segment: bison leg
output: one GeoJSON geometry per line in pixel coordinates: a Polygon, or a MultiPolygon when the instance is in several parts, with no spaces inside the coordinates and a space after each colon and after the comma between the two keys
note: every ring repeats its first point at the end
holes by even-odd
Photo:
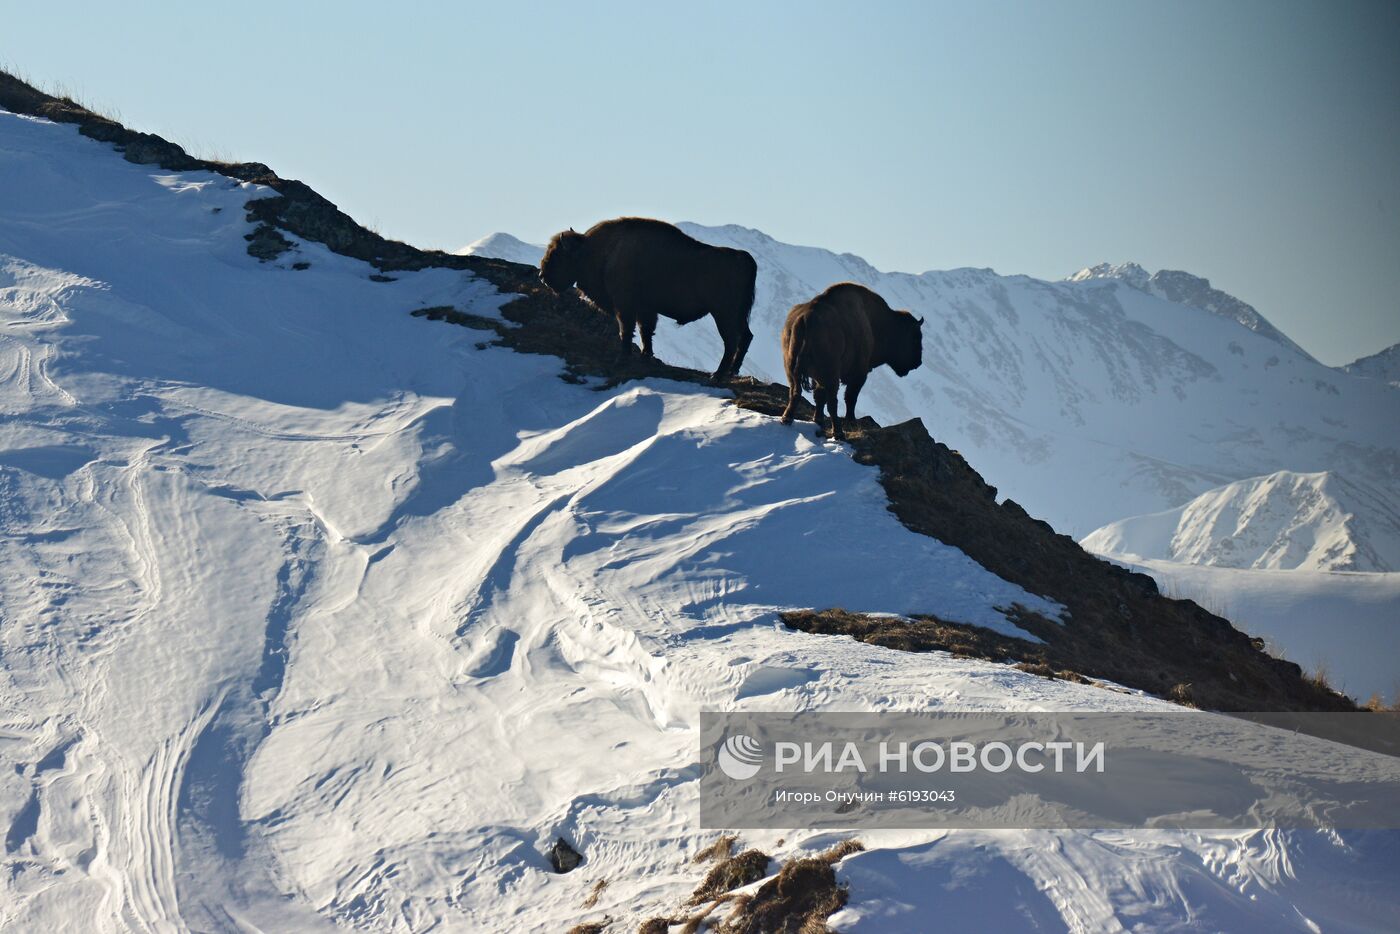
{"type": "Polygon", "coordinates": [[[824,417],[826,390],[825,384],[813,381],[814,412],[813,419],[816,426],[816,434],[820,437],[824,438],[826,434],[826,428],[824,417]]]}
{"type": "Polygon", "coordinates": [[[723,382],[730,372],[730,363],[735,346],[733,337],[726,327],[720,326],[720,334],[723,341],[724,351],[720,363],[712,375],[712,380],[716,382],[723,382]]]}
{"type": "Polygon", "coordinates": [[[620,343],[619,355],[623,357],[630,355],[633,345],[633,337],[636,326],[636,316],[619,310],[616,315],[618,324],[620,343]]]}
{"type": "Polygon", "coordinates": [[[753,338],[753,334],[746,322],[741,324],[741,329],[737,337],[737,344],[729,366],[730,373],[736,375],[741,367],[753,338]]]}
{"type": "Polygon", "coordinates": [[[866,378],[863,374],[845,385],[845,416],[847,420],[854,422],[856,418],[855,413],[855,405],[866,378]]]}
{"type": "Polygon", "coordinates": [[[658,323],[658,316],[652,313],[637,316],[640,331],[642,355],[647,358],[654,358],[653,347],[653,339],[658,323]]]}
{"type": "Polygon", "coordinates": [[[839,441],[844,439],[844,434],[842,430],[840,419],[838,415],[838,389],[837,384],[833,382],[827,396],[827,402],[833,430],[833,438],[839,441]]]}
{"type": "Polygon", "coordinates": [[[798,401],[801,397],[799,385],[798,381],[791,381],[789,388],[789,397],[788,402],[781,416],[781,423],[784,425],[790,425],[793,421],[795,409],[798,401]]]}
{"type": "Polygon", "coordinates": [[[731,346],[726,338],[724,354],[717,368],[711,376],[712,381],[717,382],[724,382],[731,374],[729,366],[729,361],[732,355],[731,346]]]}
{"type": "Polygon", "coordinates": [[[716,325],[724,344],[724,353],[720,363],[712,378],[718,383],[736,374],[745,354],[752,335],[743,319],[732,319],[721,316],[715,316],[716,325]]]}

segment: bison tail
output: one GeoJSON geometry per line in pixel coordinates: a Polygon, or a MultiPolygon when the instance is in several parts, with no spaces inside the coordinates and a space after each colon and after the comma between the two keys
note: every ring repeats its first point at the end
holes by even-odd
{"type": "Polygon", "coordinates": [[[789,386],[798,386],[802,391],[812,391],[812,379],[804,370],[804,359],[806,352],[806,336],[807,324],[805,320],[800,320],[794,323],[789,357],[786,361],[788,373],[789,386]]]}
{"type": "Polygon", "coordinates": [[[747,322],[755,299],[757,267],[756,262],[749,256],[749,267],[747,271],[745,288],[742,298],[743,318],[747,322]]]}

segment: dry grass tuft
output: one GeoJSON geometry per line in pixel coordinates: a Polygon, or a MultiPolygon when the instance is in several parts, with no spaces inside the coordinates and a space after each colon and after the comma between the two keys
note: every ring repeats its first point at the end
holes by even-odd
{"type": "Polygon", "coordinates": [[[602,893],[608,886],[608,880],[604,879],[599,879],[593,886],[581,906],[586,909],[596,906],[602,893]]]}
{"type": "Polygon", "coordinates": [[[1166,698],[1183,706],[1194,707],[1193,693],[1191,683],[1181,682],[1173,686],[1167,693],[1166,698]]]}
{"type": "Polygon", "coordinates": [[[834,845],[814,858],[825,862],[829,865],[833,865],[848,856],[865,850],[864,844],[854,838],[849,838],[834,845]]]}
{"type": "Polygon", "coordinates": [[[847,889],[837,883],[832,862],[819,857],[793,860],[785,864],[777,876],[763,884],[753,895],[737,905],[720,929],[723,934],[826,934],[830,930],[825,920],[847,903],[847,889]]]}
{"type": "Polygon", "coordinates": [[[1320,690],[1336,692],[1330,680],[1330,668],[1326,662],[1319,662],[1312,672],[1306,674],[1305,679],[1320,690]]]}
{"type": "Polygon", "coordinates": [[[749,849],[719,862],[708,872],[701,884],[690,897],[689,904],[694,905],[716,898],[733,890],[760,880],[766,875],[771,858],[766,854],[756,849],[749,849]]]}
{"type": "Polygon", "coordinates": [[[735,834],[722,834],[714,843],[698,852],[693,859],[693,863],[700,863],[723,859],[726,859],[732,855],[734,847],[739,837],[735,834]]]}
{"type": "Polygon", "coordinates": [[[567,934],[602,934],[611,922],[610,917],[603,920],[599,921],[581,923],[570,928],[567,934]]]}

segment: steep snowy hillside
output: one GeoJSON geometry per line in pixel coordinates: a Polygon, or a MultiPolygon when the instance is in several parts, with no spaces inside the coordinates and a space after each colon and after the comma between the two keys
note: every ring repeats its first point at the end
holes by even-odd
{"type": "MultiPolygon", "coordinates": [[[[714,837],[696,828],[700,709],[1160,710],[1163,702],[936,653],[912,655],[780,627],[779,610],[835,603],[870,612],[926,612],[1016,635],[1012,604],[1055,618],[1061,609],[896,520],[875,472],[835,446],[733,405],[723,392],[665,380],[578,383],[555,357],[490,347],[491,331],[416,319],[409,312],[448,306],[497,322],[507,297],[467,269],[383,270],[246,219],[273,216],[272,191],[216,173],[161,169],[61,125],[0,111],[0,745],[8,768],[0,771],[0,928],[21,931],[562,931],[585,919],[633,932],[644,918],[680,913],[701,872],[692,859],[714,837]],[[560,835],[576,844],[585,862],[566,876],[552,872],[543,852],[560,835]]],[[[1005,832],[864,834],[867,850],[840,863],[852,900],[836,921],[845,930],[995,929],[1030,918],[1049,929],[1383,930],[1394,919],[1397,833],[1269,832],[1005,832]]],[[[747,835],[779,860],[830,845],[833,836],[788,829],[747,835]]]]}
{"type": "MultiPolygon", "coordinates": [[[[862,409],[887,423],[919,415],[935,436],[963,452],[994,485],[1057,528],[1078,537],[1114,520],[1175,507],[1214,487],[1284,469],[1301,472],[1332,471],[1360,485],[1393,490],[1400,475],[1400,398],[1387,387],[1316,363],[1241,302],[1233,306],[1201,280],[1166,272],[1140,280],[1105,274],[1068,282],[1047,282],[972,268],[912,275],[880,272],[856,256],[784,244],[750,228],[679,225],[700,240],[749,250],[759,262],[753,344],[744,370],[761,378],[782,381],[779,330],[789,308],[838,280],[869,284],[895,305],[925,316],[925,366],[902,381],[883,368],[873,375],[861,398],[862,409]]],[[[722,344],[708,321],[680,329],[663,320],[656,347],[665,360],[702,368],[718,359],[722,344]]],[[[514,255],[533,260],[538,254],[521,250],[514,255]]],[[[485,240],[475,251],[490,254],[485,240]]]]}
{"type": "Polygon", "coordinates": [[[1400,505],[1383,491],[1364,489],[1328,473],[1303,474],[1281,472],[1230,484],[1208,492],[1175,509],[1119,521],[1100,528],[1082,540],[1084,547],[1097,553],[1130,559],[1159,559],[1192,564],[1236,568],[1387,572],[1400,570],[1400,505]]]}
{"type": "Polygon", "coordinates": [[[1123,564],[1153,576],[1166,594],[1198,602],[1230,618],[1239,627],[1268,641],[1271,651],[1283,655],[1312,671],[1323,671],[1334,686],[1363,701],[1378,693],[1388,704],[1400,704],[1400,625],[1400,574],[1295,570],[1287,571],[1209,567],[1155,559],[1123,560],[1123,564]]]}
{"type": "Polygon", "coordinates": [[[1400,388],[1400,344],[1396,344],[1375,354],[1361,358],[1341,368],[1351,374],[1388,383],[1392,386],[1400,388]]]}

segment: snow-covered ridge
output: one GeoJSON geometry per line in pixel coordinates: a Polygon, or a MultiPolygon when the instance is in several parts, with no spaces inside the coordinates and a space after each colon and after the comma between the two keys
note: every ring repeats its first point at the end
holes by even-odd
{"type": "Polygon", "coordinates": [[[1176,303],[1206,311],[1234,321],[1255,332],[1271,339],[1300,354],[1312,358],[1250,305],[1231,295],[1212,287],[1209,280],[1178,270],[1160,270],[1152,275],[1135,262],[1119,264],[1103,263],[1083,269],[1068,277],[1066,281],[1081,282],[1096,279],[1118,279],[1140,290],[1176,303]]]}
{"type": "MultiPolygon", "coordinates": [[[[981,269],[935,270],[918,275],[880,272],[858,256],[782,243],[756,230],[735,225],[712,227],[680,223],[696,239],[749,250],[760,264],[746,372],[771,381],[782,381],[780,330],[789,308],[837,281],[854,280],[874,288],[895,305],[925,316],[924,367],[903,380],[877,369],[861,397],[862,410],[889,424],[918,415],[936,438],[961,451],[993,485],[1053,526],[1078,537],[1118,519],[1174,508],[1219,485],[1284,470],[1334,473],[1371,488],[1390,489],[1400,468],[1400,398],[1387,386],[1319,364],[1242,303],[1209,289],[1205,280],[1167,271],[1150,277],[1141,267],[1097,267],[1073,281],[1048,282],[981,269]]],[[[719,338],[707,321],[679,329],[663,319],[656,346],[663,359],[702,369],[720,354],[719,338]]]]}
{"type": "Polygon", "coordinates": [[[1330,473],[1301,474],[1280,471],[1266,476],[1238,481],[1207,492],[1175,509],[1106,524],[1080,542],[1089,551],[1130,560],[1155,559],[1218,567],[1287,570],[1390,572],[1400,570],[1400,504],[1381,490],[1362,488],[1330,473]]]}
{"type": "Polygon", "coordinates": [[[1374,354],[1360,358],[1349,364],[1344,365],[1341,369],[1354,375],[1389,383],[1392,387],[1400,388],[1400,342],[1374,354]]]}

